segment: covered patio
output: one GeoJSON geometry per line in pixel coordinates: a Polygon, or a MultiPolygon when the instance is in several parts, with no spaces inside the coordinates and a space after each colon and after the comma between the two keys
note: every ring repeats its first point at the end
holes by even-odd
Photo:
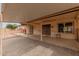
{"type": "MultiPolygon", "coordinates": [[[[15,55],[28,56],[26,55],[31,56],[55,56],[59,55],[57,56],[63,55],[67,56],[68,55],[79,55],[79,42],[74,39],[77,38],[75,35],[73,37],[73,33],[74,34],[79,34],[75,32],[75,29],[72,34],[71,32],[73,31],[69,32],[71,33],[64,33],[63,35],[64,30],[61,30],[61,28],[58,28],[60,29],[59,32],[62,31],[61,35],[59,35],[57,26],[56,24],[59,22],[60,24],[57,24],[60,25],[61,25],[61,22],[63,23],[64,23],[64,19],[63,21],[64,18],[66,22],[68,22],[67,20],[69,20],[70,23],[67,23],[67,25],[68,27],[68,24],[70,28],[69,28],[71,31],[72,25],[73,23],[70,22],[74,21],[73,16],[75,15],[77,15],[75,14],[79,12],[74,13],[76,12],[69,13],[71,14],[66,14],[66,16],[57,16],[57,18],[49,18],[53,16],[49,16],[53,14],[56,15],[61,15],[61,13],[64,14],[64,12],[60,12],[67,9],[70,11],[64,11],[66,12],[73,11],[69,9],[71,9],[76,10],[72,7],[76,7],[79,6],[79,4],[2,4],[2,8],[3,22],[9,22],[20,23],[22,26],[26,26],[27,30],[26,28],[26,33],[11,32],[13,33],[11,35],[11,33],[9,34],[8,32],[9,37],[7,39],[6,37],[6,33],[3,40],[3,55],[5,56],[12,55],[13,57],[13,55],[17,56],[15,55]],[[54,13],[58,12],[57,13],[57,14],[54,13]],[[49,30],[50,32],[50,33],[48,32],[49,30]],[[50,29],[53,28],[55,29],[50,29]],[[55,19],[59,19],[57,20],[55,19]],[[60,22],[60,18],[61,20],[60,22]],[[52,27],[51,25],[52,23],[52,27]],[[69,16],[71,17],[68,17],[69,16]],[[46,30],[43,30],[44,29],[46,30]],[[68,36],[69,35],[71,36],[68,36]],[[64,38],[61,38],[62,37],[64,38]]],[[[76,8],[78,12],[79,9],[79,8],[76,8]]],[[[76,19],[78,20],[77,16],[76,19]]],[[[77,14],[78,16],[79,14],[77,14]]],[[[78,25],[77,23],[76,25],[78,25]]],[[[62,26],[58,26],[60,27],[62,26]]]]}

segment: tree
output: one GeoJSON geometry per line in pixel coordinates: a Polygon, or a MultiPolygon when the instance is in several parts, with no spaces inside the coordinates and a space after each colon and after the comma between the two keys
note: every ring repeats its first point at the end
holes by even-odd
{"type": "Polygon", "coordinates": [[[15,24],[8,24],[6,27],[6,28],[11,29],[16,29],[18,26],[15,24]]]}

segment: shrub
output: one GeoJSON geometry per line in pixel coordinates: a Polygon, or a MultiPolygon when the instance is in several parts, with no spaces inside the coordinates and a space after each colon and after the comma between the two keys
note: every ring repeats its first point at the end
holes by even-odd
{"type": "Polygon", "coordinates": [[[16,29],[18,26],[15,24],[8,24],[6,27],[6,28],[11,29],[16,29]]]}

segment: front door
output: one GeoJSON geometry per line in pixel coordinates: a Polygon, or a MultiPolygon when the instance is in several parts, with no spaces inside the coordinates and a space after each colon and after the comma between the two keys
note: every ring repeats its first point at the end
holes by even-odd
{"type": "Polygon", "coordinates": [[[45,35],[51,35],[51,24],[45,24],[47,25],[42,25],[42,34],[45,35]]]}

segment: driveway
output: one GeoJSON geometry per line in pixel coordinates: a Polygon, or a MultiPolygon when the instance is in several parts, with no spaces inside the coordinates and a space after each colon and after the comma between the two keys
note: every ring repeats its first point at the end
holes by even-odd
{"type": "Polygon", "coordinates": [[[42,42],[35,40],[30,39],[25,37],[19,36],[21,35],[17,35],[9,38],[4,39],[3,42],[3,55],[6,56],[64,56],[62,55],[67,56],[72,56],[79,55],[79,53],[77,51],[73,51],[73,50],[61,47],[53,45],[52,45],[42,42]]]}

